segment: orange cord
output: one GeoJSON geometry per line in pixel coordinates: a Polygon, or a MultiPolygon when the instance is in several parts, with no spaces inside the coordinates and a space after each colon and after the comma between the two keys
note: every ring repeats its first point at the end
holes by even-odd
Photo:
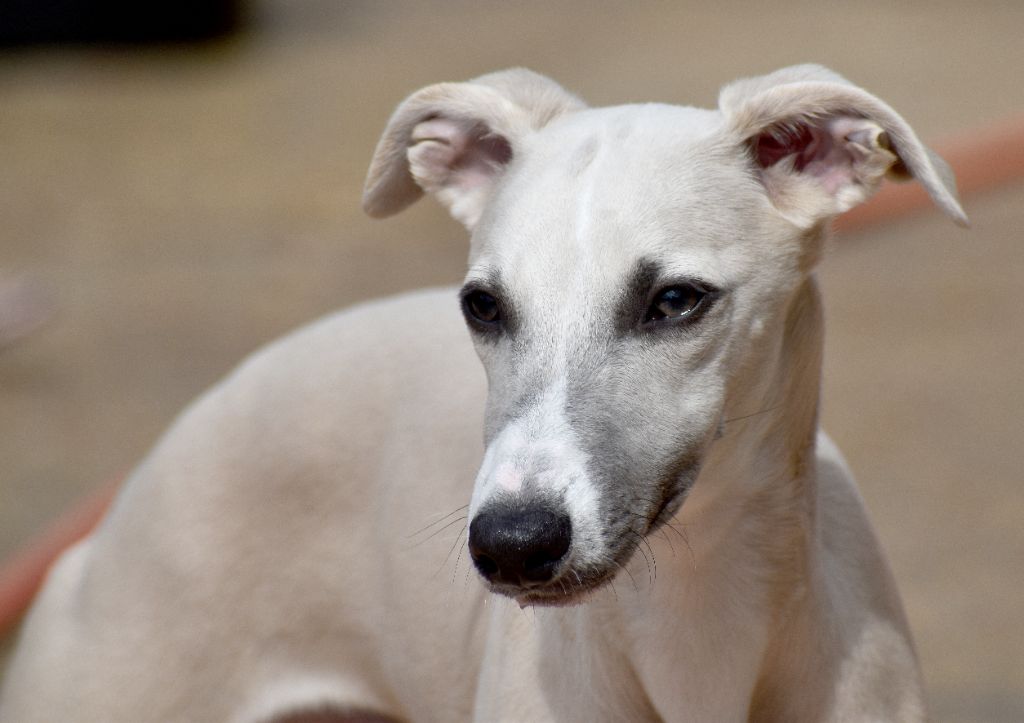
{"type": "Polygon", "coordinates": [[[17,623],[41,586],[52,562],[66,549],[85,537],[103,517],[120,485],[120,480],[97,490],[55,520],[20,550],[15,553],[0,566],[0,635],[4,634],[17,623]]]}

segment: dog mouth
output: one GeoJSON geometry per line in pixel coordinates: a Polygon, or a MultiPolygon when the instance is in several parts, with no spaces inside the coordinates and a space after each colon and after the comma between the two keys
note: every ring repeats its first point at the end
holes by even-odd
{"type": "Polygon", "coordinates": [[[611,583],[616,576],[615,570],[584,577],[570,570],[559,578],[545,585],[526,589],[495,585],[491,585],[492,592],[514,599],[520,607],[569,607],[584,603],[589,596],[601,588],[611,583]]]}
{"type": "MultiPolygon", "coordinates": [[[[605,510],[603,545],[574,542],[567,559],[562,560],[554,576],[543,581],[496,579],[483,570],[489,592],[513,599],[522,607],[567,607],[581,604],[602,588],[611,585],[624,573],[629,577],[633,588],[637,589],[637,581],[627,568],[637,554],[654,556],[648,537],[669,524],[683,506],[699,470],[699,465],[686,458],[685,463],[665,477],[656,504],[641,510],[628,505],[605,510]],[[586,554],[595,547],[601,550],[595,556],[586,554]]],[[[652,566],[652,559],[647,559],[648,569],[652,566]]]]}
{"type": "Polygon", "coordinates": [[[619,538],[622,542],[610,562],[584,571],[576,567],[570,562],[558,576],[549,582],[526,587],[504,583],[489,583],[490,592],[514,599],[522,607],[567,607],[582,604],[594,593],[615,581],[646,542],[646,537],[668,522],[682,504],[682,499],[669,499],[662,504],[644,526],[646,530],[642,532],[630,529],[619,538]]]}

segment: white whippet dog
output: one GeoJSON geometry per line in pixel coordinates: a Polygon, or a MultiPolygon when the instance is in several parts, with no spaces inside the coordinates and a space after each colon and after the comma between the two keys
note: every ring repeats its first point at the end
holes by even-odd
{"type": "Polygon", "coordinates": [[[866,199],[886,174],[916,177],[945,212],[964,223],[948,170],[889,106],[820,66],[799,66],[726,86],[717,111],[655,104],[592,109],[545,77],[520,69],[423,89],[399,105],[372,160],[364,201],[370,215],[389,216],[430,192],[472,231],[468,278],[457,300],[452,290],[419,292],[359,307],[312,325],[257,354],[187,411],[132,476],[99,530],[60,560],[30,616],[5,684],[1,715],[4,723],[400,719],[423,721],[916,721],[924,716],[918,666],[896,589],[841,455],[817,429],[822,323],[813,272],[833,217],[866,199]]]}

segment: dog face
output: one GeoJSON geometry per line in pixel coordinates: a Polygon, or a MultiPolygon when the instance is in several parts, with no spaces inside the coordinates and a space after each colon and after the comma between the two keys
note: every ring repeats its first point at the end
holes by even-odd
{"type": "Polygon", "coordinates": [[[705,451],[718,428],[733,360],[771,325],[799,277],[800,243],[766,233],[759,222],[763,194],[742,152],[723,138],[716,113],[664,105],[582,111],[548,126],[520,151],[474,231],[470,270],[461,294],[462,307],[489,380],[485,456],[470,505],[472,555],[496,589],[527,601],[562,600],[562,589],[587,590],[612,576],[656,525],[673,516],[696,478],[705,451]],[[549,571],[550,556],[514,535],[524,509],[566,518],[570,545],[549,571]],[[498,563],[501,545],[526,550],[527,560],[498,563]],[[492,515],[511,532],[487,530],[492,515]]]}
{"type": "Polygon", "coordinates": [[[425,190],[437,196],[472,232],[470,267],[459,300],[489,381],[485,434],[486,451],[470,504],[469,546],[475,565],[494,591],[530,604],[565,604],[614,577],[650,532],[679,511],[721,423],[730,390],[757,356],[771,360],[785,308],[817,257],[823,226],[831,216],[864,199],[893,167],[926,177],[939,195],[949,192],[915,136],[889,108],[824,69],[803,67],[727,87],[718,112],[653,104],[591,110],[546,79],[520,70],[486,77],[471,84],[431,86],[403,103],[381,142],[367,186],[366,207],[378,215],[395,212],[425,190]]]}

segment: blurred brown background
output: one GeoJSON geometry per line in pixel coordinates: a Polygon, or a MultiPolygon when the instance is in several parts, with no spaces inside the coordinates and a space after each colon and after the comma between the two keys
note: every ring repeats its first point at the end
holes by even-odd
{"type": "MultiPolygon", "coordinates": [[[[244,5],[242,30],[226,40],[184,47],[37,47],[0,49],[0,274],[28,273],[54,293],[58,314],[46,328],[0,353],[0,556],[6,556],[70,503],[131,467],[185,403],[256,347],[298,324],[363,298],[461,279],[466,248],[462,230],[429,202],[387,222],[371,222],[358,210],[362,176],[382,125],[397,102],[422,85],[521,64],[550,75],[594,104],[652,100],[711,106],[722,83],[796,62],[823,62],[891,102],[929,142],[1024,110],[1024,4],[1015,2],[782,2],[774,3],[462,2],[424,3],[269,0],[244,5]]],[[[1024,183],[967,199],[974,229],[964,232],[934,212],[838,239],[821,273],[829,313],[824,422],[850,459],[899,578],[939,721],[1024,721],[1024,303],[1024,183]]]]}

